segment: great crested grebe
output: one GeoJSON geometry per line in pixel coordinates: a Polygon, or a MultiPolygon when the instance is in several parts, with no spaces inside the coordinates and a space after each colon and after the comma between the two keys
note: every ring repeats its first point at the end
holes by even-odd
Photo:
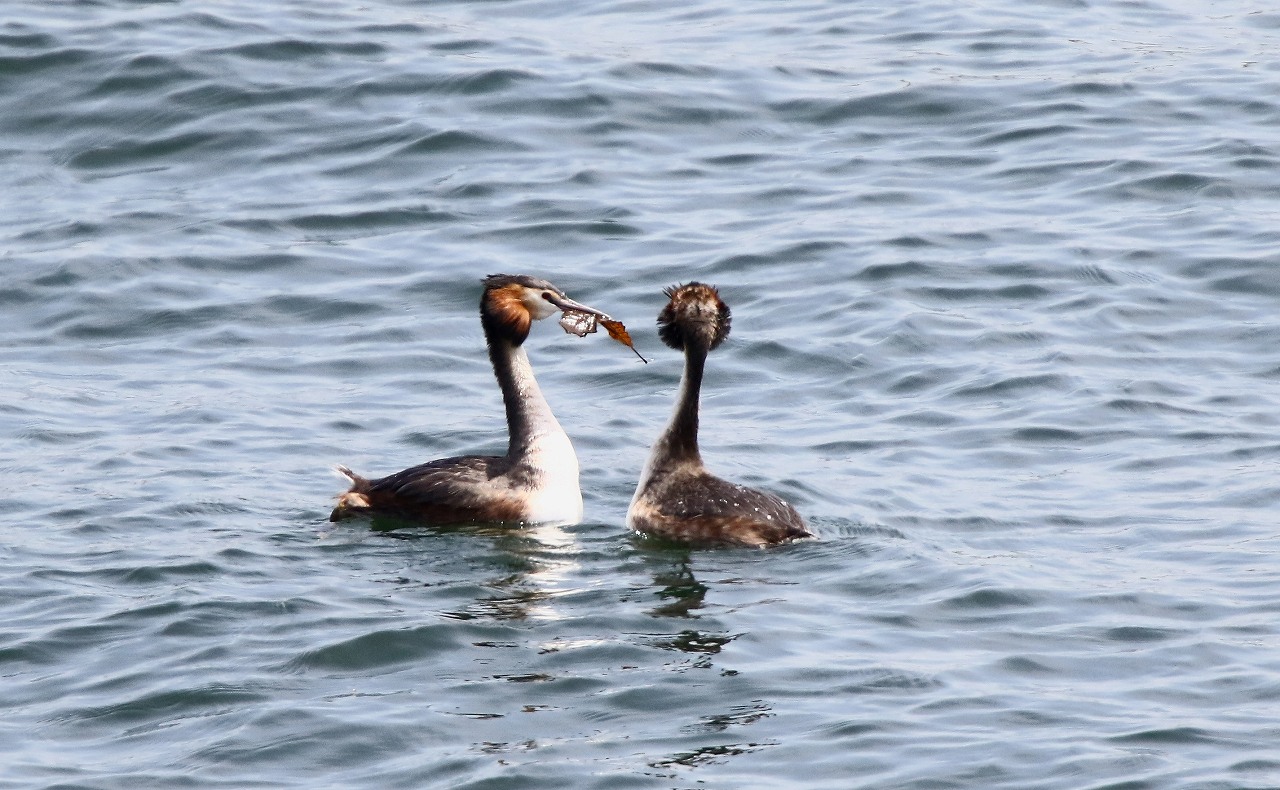
{"type": "Polygon", "coordinates": [[[698,446],[699,397],[707,354],[721,344],[730,332],[730,311],[713,286],[694,282],[664,290],[670,301],[658,316],[659,334],[665,344],[685,353],[685,366],[678,398],[671,421],[652,449],[629,508],[626,522],[631,529],[646,535],[692,543],[729,544],[762,547],[812,536],[794,507],[774,495],[728,482],[711,474],[703,465],[698,446]]]}
{"type": "Polygon", "coordinates": [[[551,283],[527,275],[501,275],[486,276],[480,304],[481,321],[492,365],[503,396],[509,432],[509,447],[505,456],[462,456],[431,461],[379,479],[367,479],[342,466],[337,469],[351,480],[351,489],[341,496],[329,519],[334,522],[352,515],[385,514],[424,524],[483,522],[577,524],[584,515],[579,483],[579,468],[572,444],[553,414],[538,385],[523,345],[533,322],[560,312],[583,313],[608,318],[606,314],[572,300],[551,283]]]}

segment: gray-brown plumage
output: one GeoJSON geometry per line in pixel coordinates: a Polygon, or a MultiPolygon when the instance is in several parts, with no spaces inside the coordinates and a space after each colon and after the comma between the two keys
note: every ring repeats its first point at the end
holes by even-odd
{"type": "Polygon", "coordinates": [[[669,425],[653,447],[627,514],[628,527],[642,534],[697,544],[726,544],[762,547],[812,536],[794,507],[772,494],[734,484],[712,475],[703,465],[698,446],[699,398],[707,354],[720,345],[730,333],[731,312],[714,287],[695,282],[664,290],[670,301],[658,316],[659,336],[669,346],[685,353],[685,367],[679,397],[669,425]]]}

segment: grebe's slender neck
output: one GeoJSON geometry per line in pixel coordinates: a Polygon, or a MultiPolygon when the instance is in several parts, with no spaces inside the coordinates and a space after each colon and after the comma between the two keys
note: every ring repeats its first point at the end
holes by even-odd
{"type": "Polygon", "coordinates": [[[671,420],[658,445],[667,461],[685,461],[701,464],[698,441],[700,393],[708,350],[706,346],[692,341],[685,347],[685,365],[680,391],[671,420]]]}
{"type": "Polygon", "coordinates": [[[514,460],[531,456],[542,439],[549,436],[563,437],[564,433],[539,387],[526,352],[522,346],[517,346],[507,337],[486,327],[489,354],[496,377],[502,392],[510,436],[508,457],[514,460]]]}

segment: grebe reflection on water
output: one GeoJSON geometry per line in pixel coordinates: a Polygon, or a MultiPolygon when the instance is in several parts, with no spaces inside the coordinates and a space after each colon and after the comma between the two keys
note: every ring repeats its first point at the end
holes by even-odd
{"type": "Polygon", "coordinates": [[[698,447],[699,398],[706,358],[730,333],[731,313],[713,286],[695,282],[664,290],[670,301],[658,316],[659,334],[665,344],[685,353],[685,366],[677,403],[668,427],[653,446],[627,513],[628,527],[646,535],[690,543],[727,544],[762,547],[812,536],[794,507],[774,495],[728,482],[711,474],[703,464],[698,447]]]}
{"type": "Polygon", "coordinates": [[[508,452],[502,456],[462,456],[431,461],[379,479],[368,479],[341,465],[338,470],[352,481],[350,490],[342,494],[329,519],[334,522],[354,515],[386,515],[428,525],[480,522],[576,524],[582,520],[583,506],[579,485],[579,468],[572,444],[553,414],[538,385],[523,345],[533,322],[560,313],[584,313],[608,319],[605,313],[574,301],[548,281],[528,276],[503,274],[485,277],[480,305],[481,321],[493,370],[502,392],[509,433],[508,452]]]}

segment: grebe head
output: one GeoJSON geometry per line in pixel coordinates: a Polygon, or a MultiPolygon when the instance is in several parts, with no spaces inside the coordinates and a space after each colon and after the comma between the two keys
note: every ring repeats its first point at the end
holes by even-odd
{"type": "Polygon", "coordinates": [[[518,346],[527,338],[532,321],[544,319],[556,313],[571,311],[585,313],[608,318],[607,314],[570,299],[558,288],[546,280],[525,275],[489,275],[483,280],[484,290],[481,300],[482,322],[486,329],[495,331],[509,338],[518,346]]]}
{"type": "Polygon", "coordinates": [[[663,291],[670,301],[658,316],[659,336],[666,345],[678,350],[697,347],[709,351],[719,346],[729,334],[731,323],[730,308],[720,299],[717,288],[696,281],[684,285],[669,287],[663,291]]]}

